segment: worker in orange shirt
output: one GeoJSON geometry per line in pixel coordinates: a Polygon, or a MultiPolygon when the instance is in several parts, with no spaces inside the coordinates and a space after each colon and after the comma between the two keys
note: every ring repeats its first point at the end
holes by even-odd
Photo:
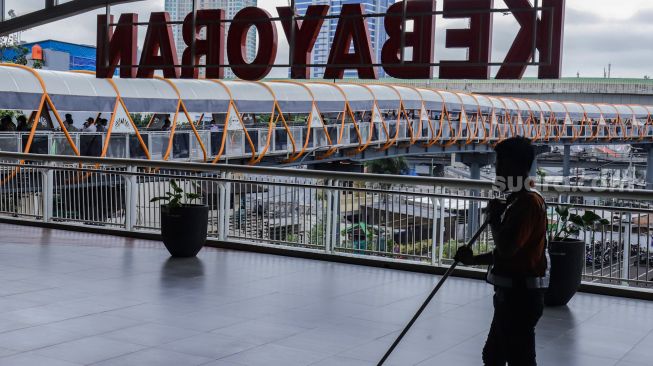
{"type": "Polygon", "coordinates": [[[491,201],[487,209],[495,248],[493,252],[475,256],[471,249],[463,247],[456,253],[456,260],[467,265],[490,265],[487,278],[488,282],[494,286],[495,292],[493,300],[495,310],[493,320],[483,352],[483,361],[486,366],[536,366],[535,337],[535,327],[543,313],[544,301],[544,291],[549,285],[549,263],[547,251],[546,210],[545,202],[541,195],[533,189],[529,173],[535,158],[535,152],[530,140],[522,137],[514,137],[503,141],[495,147],[497,158],[496,165],[497,187],[504,192],[509,194],[505,203],[498,200],[491,201]]]}

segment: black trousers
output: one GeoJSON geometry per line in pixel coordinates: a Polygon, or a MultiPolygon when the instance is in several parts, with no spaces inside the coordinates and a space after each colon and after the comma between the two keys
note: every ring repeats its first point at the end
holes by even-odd
{"type": "Polygon", "coordinates": [[[544,302],[543,304],[544,290],[516,289],[506,289],[495,287],[494,304],[495,311],[490,331],[483,352],[483,360],[485,366],[532,366],[536,366],[535,335],[535,328],[543,312],[544,302]]]}

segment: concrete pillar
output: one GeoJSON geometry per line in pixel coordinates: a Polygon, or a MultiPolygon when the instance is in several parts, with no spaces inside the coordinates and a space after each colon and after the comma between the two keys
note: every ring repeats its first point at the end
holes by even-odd
{"type": "Polygon", "coordinates": [[[470,178],[474,180],[480,180],[481,178],[481,165],[479,161],[473,161],[469,163],[470,173],[470,178]]]}
{"type": "Polygon", "coordinates": [[[648,151],[647,164],[646,181],[647,185],[647,189],[651,190],[652,188],[653,190],[653,147],[649,147],[648,151]]]}
{"type": "MultiPolygon", "coordinates": [[[[496,157],[491,153],[473,153],[469,154],[460,154],[460,161],[470,168],[470,178],[474,180],[481,180],[481,171],[482,167],[494,163],[496,157]]],[[[472,201],[469,206],[468,215],[468,223],[466,233],[466,240],[470,239],[478,229],[480,225],[481,214],[480,209],[480,205],[478,201],[472,201]]],[[[470,196],[479,196],[480,192],[477,190],[470,190],[470,196]]]]}
{"type": "Polygon", "coordinates": [[[571,146],[569,145],[564,145],[563,160],[563,184],[568,185],[569,185],[569,179],[571,172],[571,166],[570,162],[571,154],[571,146]]]}
{"type": "Polygon", "coordinates": [[[538,175],[538,165],[537,156],[536,156],[531,167],[531,170],[529,174],[530,176],[531,177],[537,181],[538,175]]]}

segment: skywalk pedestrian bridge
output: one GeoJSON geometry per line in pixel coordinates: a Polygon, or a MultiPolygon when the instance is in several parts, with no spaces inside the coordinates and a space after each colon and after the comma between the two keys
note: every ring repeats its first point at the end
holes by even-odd
{"type": "Polygon", "coordinates": [[[277,81],[256,82],[207,80],[125,79],[98,79],[93,74],[35,70],[17,65],[2,64],[0,70],[0,110],[22,111],[29,116],[30,130],[0,135],[0,151],[138,159],[267,164],[300,164],[357,158],[362,160],[393,156],[454,152],[487,152],[495,142],[516,135],[528,136],[539,144],[650,144],[653,140],[653,106],[596,104],[535,100],[480,95],[385,84],[368,85],[345,81],[336,83],[277,81]],[[72,132],[67,130],[62,117],[66,113],[109,119],[107,130],[101,133],[72,132]],[[161,124],[168,117],[172,123],[168,130],[162,130],[161,124]],[[146,118],[146,124],[139,126],[133,120],[146,118]]]}

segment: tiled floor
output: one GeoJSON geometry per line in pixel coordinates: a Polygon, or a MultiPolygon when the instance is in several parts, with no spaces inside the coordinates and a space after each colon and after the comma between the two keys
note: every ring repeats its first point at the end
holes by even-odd
{"type": "MultiPolygon", "coordinates": [[[[155,366],[330,365],[374,365],[437,281],[434,276],[258,254],[207,249],[195,260],[172,260],[158,243],[0,224],[0,365],[68,366],[79,365],[155,366]]],[[[538,328],[538,356],[541,365],[643,366],[653,364],[653,303],[579,294],[567,309],[548,309],[538,328]]],[[[451,278],[387,364],[398,365],[480,365],[480,352],[491,318],[491,289],[483,282],[451,278]]]]}

